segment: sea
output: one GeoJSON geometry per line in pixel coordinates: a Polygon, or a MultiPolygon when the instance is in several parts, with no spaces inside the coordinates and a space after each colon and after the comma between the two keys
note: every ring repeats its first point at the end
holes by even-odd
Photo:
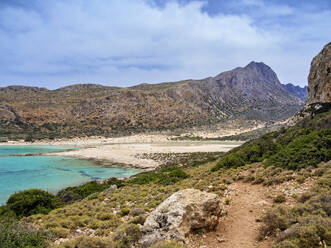
{"type": "Polygon", "coordinates": [[[112,177],[127,177],[139,173],[139,170],[131,168],[105,168],[97,164],[92,161],[62,156],[51,156],[49,153],[69,150],[78,148],[63,146],[32,146],[0,146],[0,205],[4,205],[11,194],[22,190],[36,188],[46,190],[53,194],[66,187],[79,185],[97,179],[104,179],[112,177]],[[39,155],[46,152],[47,156],[39,155]],[[29,155],[27,156],[18,156],[20,155],[29,155]]]}

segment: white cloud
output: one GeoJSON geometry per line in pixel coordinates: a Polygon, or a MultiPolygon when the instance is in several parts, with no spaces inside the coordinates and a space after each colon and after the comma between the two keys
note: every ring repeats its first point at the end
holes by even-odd
{"type": "MultiPolygon", "coordinates": [[[[42,2],[38,11],[13,8],[0,9],[0,27],[6,27],[0,30],[0,84],[13,83],[26,83],[37,84],[54,88],[71,83],[84,83],[88,82],[107,83],[122,86],[145,82],[153,83],[191,78],[200,78],[215,75],[225,70],[244,65],[253,60],[266,62],[278,73],[283,82],[292,82],[304,84],[311,56],[318,51],[307,51],[307,47],[313,50],[320,46],[319,33],[317,40],[306,42],[302,46],[286,48],[290,44],[299,42],[308,33],[299,28],[294,34],[292,27],[284,27],[276,23],[268,28],[258,26],[252,16],[237,14],[229,15],[219,14],[212,17],[201,11],[202,2],[194,2],[184,5],[180,5],[172,1],[163,8],[155,8],[141,0],[102,0],[94,1],[80,0],[62,1],[50,0],[42,2]]],[[[309,29],[314,37],[314,27],[323,29],[325,23],[318,24],[320,20],[317,14],[311,14],[297,20],[314,21],[309,29]]],[[[283,10],[270,14],[274,16],[286,14],[296,15],[292,9],[283,6],[283,10]]],[[[244,0],[249,4],[261,5],[261,1],[244,0]]],[[[326,11],[324,17],[331,20],[330,13],[326,11]]]]}

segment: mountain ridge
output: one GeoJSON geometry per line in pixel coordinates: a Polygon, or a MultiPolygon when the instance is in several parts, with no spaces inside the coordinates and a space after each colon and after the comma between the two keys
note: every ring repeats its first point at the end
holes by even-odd
{"type": "Polygon", "coordinates": [[[308,93],[308,86],[301,87],[299,86],[294,85],[290,83],[286,84],[283,84],[283,86],[288,93],[297,97],[303,101],[306,101],[308,93]]]}
{"type": "Polygon", "coordinates": [[[42,137],[60,137],[100,135],[109,135],[149,131],[172,130],[178,128],[187,128],[195,126],[213,124],[231,119],[274,121],[288,118],[300,109],[303,105],[302,101],[286,92],[279,81],[275,72],[268,66],[263,63],[252,62],[245,66],[221,73],[216,76],[198,80],[187,80],[154,84],[141,84],[136,86],[125,88],[92,84],[80,84],[72,85],[53,90],[35,87],[13,86],[0,88],[0,105],[10,107],[11,111],[6,108],[0,108],[1,121],[0,126],[0,135],[16,137],[18,132],[25,135],[46,134],[42,137]]]}

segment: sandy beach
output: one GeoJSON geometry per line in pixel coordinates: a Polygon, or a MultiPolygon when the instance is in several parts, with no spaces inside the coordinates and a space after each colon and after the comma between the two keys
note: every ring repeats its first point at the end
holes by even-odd
{"type": "Polygon", "coordinates": [[[115,164],[121,164],[143,169],[152,169],[160,165],[161,162],[150,159],[139,158],[138,155],[156,153],[182,153],[205,152],[226,152],[242,143],[238,142],[163,142],[161,143],[122,143],[102,145],[98,145],[94,147],[80,149],[72,151],[57,153],[59,155],[77,157],[87,159],[94,159],[92,160],[107,162],[115,164]]]}
{"type": "Polygon", "coordinates": [[[21,141],[2,143],[2,145],[46,145],[69,146],[78,147],[81,149],[64,152],[52,153],[52,155],[68,156],[94,160],[106,166],[125,166],[139,168],[148,170],[153,169],[159,166],[162,162],[149,159],[142,158],[138,155],[157,153],[182,153],[205,152],[226,152],[239,145],[243,142],[211,141],[172,141],[173,136],[163,135],[152,135],[138,134],[130,136],[111,138],[97,137],[79,138],[48,141],[40,141],[32,143],[21,141]]]}

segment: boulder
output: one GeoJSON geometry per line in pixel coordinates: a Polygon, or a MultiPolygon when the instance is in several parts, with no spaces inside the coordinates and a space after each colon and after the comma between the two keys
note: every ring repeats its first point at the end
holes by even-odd
{"type": "Polygon", "coordinates": [[[192,232],[202,230],[210,231],[215,229],[222,211],[219,198],[216,194],[204,192],[194,189],[187,189],[176,192],[168,198],[153,211],[146,220],[142,229],[144,235],[140,242],[143,247],[148,247],[158,241],[165,240],[185,241],[185,237],[192,232]]]}

